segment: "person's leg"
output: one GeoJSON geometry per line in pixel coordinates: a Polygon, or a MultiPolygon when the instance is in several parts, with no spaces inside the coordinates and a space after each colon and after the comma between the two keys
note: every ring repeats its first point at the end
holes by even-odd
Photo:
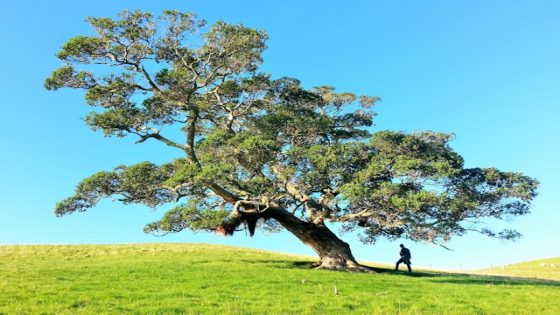
{"type": "Polygon", "coordinates": [[[402,258],[398,260],[396,264],[395,270],[399,270],[399,266],[401,262],[402,264],[403,260],[402,258]]]}
{"type": "Polygon", "coordinates": [[[406,265],[408,269],[408,272],[411,272],[411,262],[409,258],[407,258],[403,260],[406,265]]]}

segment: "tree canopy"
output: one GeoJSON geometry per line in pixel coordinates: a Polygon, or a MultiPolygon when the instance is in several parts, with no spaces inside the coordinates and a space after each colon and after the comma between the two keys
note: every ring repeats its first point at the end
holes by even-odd
{"type": "Polygon", "coordinates": [[[410,133],[391,131],[372,132],[375,105],[379,97],[336,91],[335,87],[323,86],[307,89],[296,78],[274,78],[258,70],[268,35],[263,31],[220,21],[209,27],[192,13],[165,10],[158,18],[141,11],[122,11],[117,18],[87,18],[95,31],[94,35],[72,37],[56,56],[65,63],[45,80],[46,89],[72,88],[85,90],[85,103],[95,108],[84,120],[93,130],[102,131],[105,136],[136,137],[136,143],[158,141],[177,150],[177,158],[161,166],[148,161],[133,165],[119,165],[112,170],[96,173],[79,183],[74,195],[58,203],[54,212],[59,216],[91,208],[103,198],[114,196],[124,203],[139,203],[154,207],[172,204],[161,220],[146,225],[145,233],[178,232],[185,229],[211,231],[227,235],[246,227],[252,235],[258,227],[275,231],[285,228],[315,250],[321,258],[320,268],[359,268],[346,244],[330,231],[324,222],[340,222],[344,231],[359,230],[363,243],[374,243],[379,237],[403,238],[440,244],[472,230],[493,237],[511,239],[520,236],[515,230],[494,231],[484,225],[486,218],[502,219],[527,214],[538,185],[537,181],[520,173],[501,171],[495,168],[465,168],[462,157],[449,146],[453,135],[429,131],[410,133]],[[174,129],[182,131],[180,140],[177,132],[163,133],[174,129]]]}

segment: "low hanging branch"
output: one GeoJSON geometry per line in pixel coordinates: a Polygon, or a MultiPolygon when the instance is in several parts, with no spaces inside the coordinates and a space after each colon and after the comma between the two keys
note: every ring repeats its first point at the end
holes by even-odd
{"type": "MultiPolygon", "coordinates": [[[[258,220],[262,219],[265,221],[273,217],[266,212],[271,207],[270,203],[264,203],[261,201],[244,199],[236,201],[233,210],[225,222],[216,228],[216,232],[221,235],[233,235],[239,226],[244,223],[245,224],[250,236],[254,235],[258,220]]],[[[276,208],[276,205],[272,206],[276,208]]]]}

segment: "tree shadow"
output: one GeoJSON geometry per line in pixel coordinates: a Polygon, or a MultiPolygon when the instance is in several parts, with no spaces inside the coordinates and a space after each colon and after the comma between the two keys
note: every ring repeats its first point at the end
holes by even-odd
{"type": "Polygon", "coordinates": [[[508,276],[492,276],[465,274],[456,274],[450,275],[447,274],[428,280],[436,283],[443,283],[465,285],[484,285],[488,286],[497,285],[505,285],[512,286],[521,285],[525,286],[530,285],[545,286],[560,287],[560,281],[551,280],[534,278],[506,277],[508,276]]]}
{"type": "MultiPolygon", "coordinates": [[[[376,267],[370,266],[364,266],[375,273],[393,275],[421,278],[430,278],[426,281],[437,283],[443,283],[463,285],[515,285],[530,285],[547,286],[560,287],[560,281],[535,278],[528,278],[503,276],[489,275],[482,275],[463,273],[453,273],[445,272],[423,271],[425,270],[409,272],[403,271],[397,271],[391,268],[376,267]]],[[[289,261],[275,260],[270,262],[282,264],[276,267],[284,269],[294,268],[299,269],[311,269],[315,266],[316,262],[312,261],[289,261]]],[[[343,270],[333,270],[333,272],[346,272],[343,270]]]]}
{"type": "Polygon", "coordinates": [[[309,269],[315,267],[316,263],[317,262],[311,261],[294,261],[289,264],[293,267],[303,269],[309,269]]]}
{"type": "MultiPolygon", "coordinates": [[[[506,276],[490,275],[483,275],[464,273],[439,272],[422,270],[410,272],[403,270],[397,271],[388,267],[379,267],[363,265],[375,274],[382,274],[420,278],[430,278],[426,281],[437,283],[442,283],[462,285],[485,285],[489,286],[494,285],[532,285],[560,287],[560,281],[554,280],[534,278],[527,278],[506,276]]],[[[243,263],[252,264],[265,264],[273,268],[282,269],[294,269],[307,270],[312,269],[317,266],[317,261],[307,260],[297,260],[293,261],[278,259],[240,259],[243,263]]],[[[332,272],[349,272],[344,270],[332,270],[332,272]]]]}
{"type": "Polygon", "coordinates": [[[265,264],[269,265],[272,264],[283,265],[287,267],[285,268],[303,268],[302,266],[308,263],[310,263],[309,261],[305,262],[306,261],[296,261],[298,262],[284,260],[280,259],[239,259],[239,261],[244,263],[247,264],[265,264]]]}

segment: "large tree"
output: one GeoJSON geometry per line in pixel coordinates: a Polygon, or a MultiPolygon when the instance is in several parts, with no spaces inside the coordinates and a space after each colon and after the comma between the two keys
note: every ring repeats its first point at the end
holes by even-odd
{"type": "Polygon", "coordinates": [[[177,150],[177,158],[163,165],[144,162],[94,174],[78,184],[74,195],[58,203],[54,212],[59,216],[90,208],[103,198],[114,196],[124,203],[140,203],[153,207],[172,204],[161,220],[146,225],[145,233],[179,232],[184,229],[211,231],[227,235],[246,228],[252,236],[257,227],[277,231],[284,228],[316,251],[320,258],[318,267],[363,270],[352,255],[349,245],[334,234],[325,223],[338,222],[345,231],[360,229],[362,242],[373,243],[380,237],[401,238],[442,244],[453,236],[475,231],[494,237],[509,239],[520,236],[515,230],[494,231],[485,227],[486,218],[503,219],[528,213],[531,200],[535,197],[537,181],[520,173],[504,172],[494,168],[464,168],[462,157],[449,148],[452,135],[428,131],[411,133],[388,131],[370,132],[374,115],[371,108],[380,98],[338,92],[332,87],[324,86],[306,89],[294,78],[271,79],[269,75],[258,72],[267,37],[266,32],[219,21],[210,27],[191,13],[165,10],[157,20],[149,13],[123,11],[115,18],[87,18],[96,35],[72,37],[56,56],[65,63],[46,79],[45,85],[50,91],[65,87],[85,90],[85,102],[97,109],[85,117],[85,122],[94,130],[101,130],[106,136],[137,137],[136,143],[158,141],[177,150]]]}

